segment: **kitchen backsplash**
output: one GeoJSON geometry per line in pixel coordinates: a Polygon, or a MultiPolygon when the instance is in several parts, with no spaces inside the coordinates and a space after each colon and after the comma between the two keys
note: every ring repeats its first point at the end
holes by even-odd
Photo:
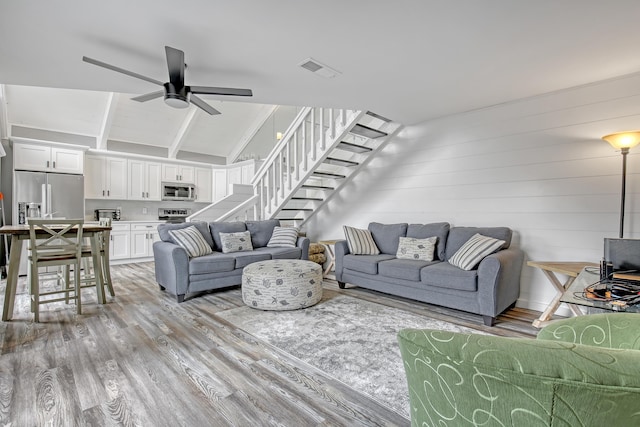
{"type": "Polygon", "coordinates": [[[145,221],[143,220],[156,221],[158,218],[158,209],[163,208],[188,208],[195,212],[207,206],[208,203],[185,202],[163,201],[154,202],[144,201],[114,200],[102,200],[90,199],[85,201],[85,220],[93,220],[94,216],[94,210],[99,209],[104,209],[121,208],[121,221],[145,221]],[[146,208],[146,215],[142,210],[146,208]]]}

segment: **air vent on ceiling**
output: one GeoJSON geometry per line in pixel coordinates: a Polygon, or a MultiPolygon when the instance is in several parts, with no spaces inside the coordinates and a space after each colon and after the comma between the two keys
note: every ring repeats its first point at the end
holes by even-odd
{"type": "Polygon", "coordinates": [[[332,78],[342,73],[336,70],[329,67],[312,58],[308,58],[298,64],[300,67],[305,69],[325,78],[332,78]]]}

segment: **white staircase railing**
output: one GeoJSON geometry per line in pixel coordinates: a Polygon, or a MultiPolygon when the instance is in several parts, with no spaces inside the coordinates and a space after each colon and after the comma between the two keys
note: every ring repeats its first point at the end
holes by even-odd
{"type": "Polygon", "coordinates": [[[300,187],[341,140],[366,112],[353,110],[305,107],[300,113],[284,134],[282,140],[274,148],[261,167],[256,173],[252,182],[255,194],[259,196],[257,212],[259,217],[264,219],[274,217],[287,201],[300,187]]]}

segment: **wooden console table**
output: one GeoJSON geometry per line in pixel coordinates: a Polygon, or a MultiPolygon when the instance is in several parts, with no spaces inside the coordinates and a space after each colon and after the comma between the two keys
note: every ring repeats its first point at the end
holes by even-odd
{"type": "MultiPolygon", "coordinates": [[[[598,267],[598,263],[584,262],[564,262],[528,261],[527,265],[533,267],[539,268],[549,280],[556,290],[556,294],[540,317],[533,322],[533,327],[540,328],[545,326],[557,310],[561,303],[560,299],[579,274],[587,266],[598,267]],[[567,280],[562,284],[555,273],[567,275],[567,280]]],[[[573,304],[567,304],[575,316],[583,314],[577,305],[573,304]]]]}

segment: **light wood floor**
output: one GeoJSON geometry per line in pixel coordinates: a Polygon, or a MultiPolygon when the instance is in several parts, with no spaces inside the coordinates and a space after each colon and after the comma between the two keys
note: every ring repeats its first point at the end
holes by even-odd
{"type": "MultiPolygon", "coordinates": [[[[83,315],[77,316],[73,307],[59,303],[42,306],[40,324],[32,323],[24,281],[20,282],[14,320],[0,323],[0,425],[23,426],[109,425],[172,426],[318,426],[409,425],[409,421],[364,395],[222,320],[215,313],[242,305],[239,288],[200,294],[179,305],[170,294],[160,291],[154,280],[153,263],[112,266],[116,296],[103,305],[97,305],[89,288],[83,294],[83,315]]],[[[519,309],[509,310],[492,329],[483,326],[481,317],[383,295],[354,287],[339,291],[357,297],[507,336],[534,336],[536,331],[530,324],[540,313],[519,309]]],[[[335,281],[325,281],[325,287],[338,290],[335,281]]],[[[5,281],[1,281],[0,294],[4,294],[5,281]]]]}

